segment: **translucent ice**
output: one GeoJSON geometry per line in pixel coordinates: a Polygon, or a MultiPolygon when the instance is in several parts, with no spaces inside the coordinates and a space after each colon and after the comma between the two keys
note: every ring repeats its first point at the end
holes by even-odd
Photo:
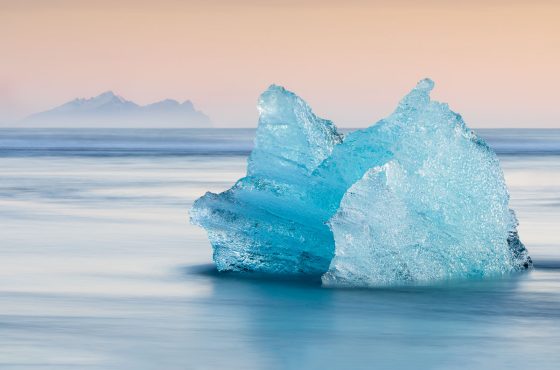
{"type": "Polygon", "coordinates": [[[261,97],[259,103],[260,120],[254,149],[249,160],[247,176],[239,181],[229,190],[219,195],[208,193],[196,201],[191,212],[191,221],[206,228],[214,250],[214,261],[220,271],[255,271],[271,273],[321,274],[324,285],[373,286],[430,282],[462,278],[476,278],[503,274],[530,267],[531,261],[517,234],[517,220],[508,205],[509,198],[498,160],[492,150],[465,125],[460,116],[450,110],[446,104],[431,101],[429,95],[433,85],[432,80],[422,80],[401,102],[392,115],[367,129],[351,133],[344,140],[331,122],[317,118],[299,97],[277,86],[271,86],[261,97]]]}
{"type": "Polygon", "coordinates": [[[206,228],[213,248],[213,257],[219,271],[252,271],[283,274],[322,274],[327,270],[334,253],[333,236],[325,222],[327,215],[318,217],[323,211],[310,203],[310,182],[312,171],[330,155],[334,146],[343,140],[332,122],[316,117],[304,101],[284,88],[273,85],[261,95],[258,105],[260,115],[254,149],[248,161],[247,176],[241,179],[229,190],[219,195],[208,193],[196,201],[190,213],[193,222],[206,228]]]}

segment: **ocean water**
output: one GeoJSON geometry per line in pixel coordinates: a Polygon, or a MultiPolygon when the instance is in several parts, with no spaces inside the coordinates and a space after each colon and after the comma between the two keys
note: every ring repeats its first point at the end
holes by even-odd
{"type": "Polygon", "coordinates": [[[520,221],[520,234],[535,263],[533,272],[493,280],[443,284],[430,287],[357,290],[324,289],[315,281],[247,278],[215,272],[211,263],[211,250],[204,231],[189,224],[187,212],[194,200],[206,191],[223,191],[244,174],[246,158],[252,146],[254,130],[29,130],[0,129],[0,369],[155,369],[159,370],[200,369],[558,369],[560,364],[560,130],[479,130],[499,155],[511,194],[511,203],[520,221]]]}

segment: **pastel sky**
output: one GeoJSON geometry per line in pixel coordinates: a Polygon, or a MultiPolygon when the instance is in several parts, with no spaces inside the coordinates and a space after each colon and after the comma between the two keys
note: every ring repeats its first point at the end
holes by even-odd
{"type": "Polygon", "coordinates": [[[318,115],[334,120],[340,127],[360,127],[368,125],[389,114],[400,98],[422,77],[431,77],[437,84],[432,96],[448,103],[473,127],[560,127],[560,1],[437,1],[284,0],[280,1],[232,0],[156,1],[0,0],[0,122],[23,117],[31,113],[49,108],[76,97],[88,97],[110,90],[141,104],[167,98],[190,99],[218,125],[255,127],[257,118],[256,103],[259,93],[272,83],[283,85],[306,99],[318,115]]]}

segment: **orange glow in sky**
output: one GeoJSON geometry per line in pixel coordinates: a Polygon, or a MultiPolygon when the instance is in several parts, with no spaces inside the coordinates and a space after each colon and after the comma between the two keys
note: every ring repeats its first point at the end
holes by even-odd
{"type": "Polygon", "coordinates": [[[389,114],[400,98],[422,77],[431,77],[436,83],[433,97],[448,102],[472,127],[560,127],[560,106],[558,100],[560,81],[560,3],[556,1],[291,1],[171,1],[78,1],[0,0],[0,121],[20,118],[77,97],[88,97],[109,90],[142,104],[166,98],[189,100],[213,119],[216,125],[254,127],[257,119],[256,103],[259,93],[272,83],[283,85],[306,99],[318,115],[334,120],[341,127],[360,127],[368,125],[389,114]]]}

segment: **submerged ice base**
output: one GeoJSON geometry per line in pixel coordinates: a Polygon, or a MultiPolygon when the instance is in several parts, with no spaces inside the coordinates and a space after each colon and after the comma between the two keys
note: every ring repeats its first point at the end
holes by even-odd
{"type": "Polygon", "coordinates": [[[214,253],[214,260],[219,271],[251,271],[278,274],[322,274],[323,284],[331,286],[380,286],[496,276],[531,267],[531,260],[517,233],[517,221],[509,206],[509,196],[496,154],[466,126],[459,115],[451,111],[446,104],[431,101],[429,95],[434,83],[427,79],[421,81],[401,102],[393,114],[367,129],[353,132],[343,139],[332,122],[317,117],[302,99],[280,87],[274,85],[261,95],[258,106],[260,115],[254,149],[249,159],[247,176],[241,179],[230,189],[220,194],[208,193],[196,201],[190,213],[192,222],[206,228],[214,253]]]}

